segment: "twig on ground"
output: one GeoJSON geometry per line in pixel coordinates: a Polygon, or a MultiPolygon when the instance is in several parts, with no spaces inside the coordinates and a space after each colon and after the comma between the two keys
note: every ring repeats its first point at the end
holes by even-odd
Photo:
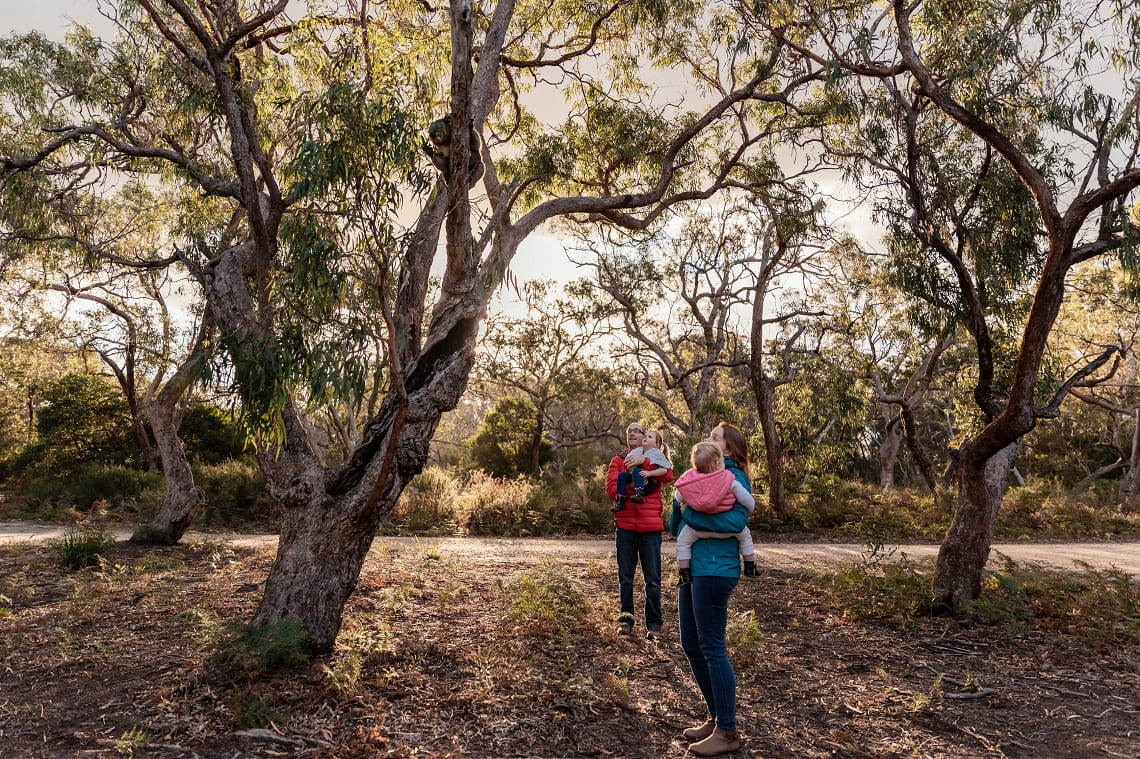
{"type": "Polygon", "coordinates": [[[984,688],[973,692],[951,693],[944,694],[945,699],[946,698],[962,700],[982,698],[997,693],[997,690],[992,688],[984,688]]]}
{"type": "Polygon", "coordinates": [[[976,731],[963,725],[962,730],[973,737],[981,743],[985,748],[1001,757],[1008,757],[1000,746],[996,745],[990,740],[976,731]]]}
{"type": "Polygon", "coordinates": [[[961,687],[967,687],[967,682],[957,679],[938,671],[936,668],[928,664],[924,664],[924,666],[945,682],[961,687]]]}
{"type": "Polygon", "coordinates": [[[305,740],[282,735],[267,729],[250,729],[233,732],[235,736],[243,737],[258,740],[263,740],[277,742],[300,747],[304,747],[306,743],[305,740]]]}

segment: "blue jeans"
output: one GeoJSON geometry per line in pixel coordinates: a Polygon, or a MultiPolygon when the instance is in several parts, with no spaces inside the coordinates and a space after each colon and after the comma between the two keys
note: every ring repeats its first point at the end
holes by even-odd
{"type": "Polygon", "coordinates": [[[660,630],[663,623],[661,595],[661,558],[662,532],[641,533],[619,528],[616,535],[616,557],[617,555],[621,619],[629,621],[632,626],[634,619],[634,579],[637,566],[640,561],[645,584],[645,622],[648,630],[660,630]]]}
{"type": "Polygon", "coordinates": [[[724,730],[735,730],[736,683],[734,671],[727,654],[726,635],[728,601],[739,580],[735,577],[695,576],[691,584],[679,587],[678,608],[681,646],[689,660],[692,672],[705,700],[709,715],[715,718],[717,726],[724,730]]]}
{"type": "Polygon", "coordinates": [[[630,483],[635,488],[640,488],[643,495],[651,494],[656,491],[658,482],[652,479],[647,479],[643,476],[641,467],[637,467],[628,471],[619,472],[617,476],[616,487],[616,491],[620,497],[624,497],[630,494],[630,483]]]}

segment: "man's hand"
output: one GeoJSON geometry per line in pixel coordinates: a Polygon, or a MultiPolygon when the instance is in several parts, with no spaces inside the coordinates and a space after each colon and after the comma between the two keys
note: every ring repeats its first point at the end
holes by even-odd
{"type": "Polygon", "coordinates": [[[637,456],[630,454],[625,459],[625,464],[628,470],[635,468],[640,465],[644,461],[644,457],[637,456]]]}

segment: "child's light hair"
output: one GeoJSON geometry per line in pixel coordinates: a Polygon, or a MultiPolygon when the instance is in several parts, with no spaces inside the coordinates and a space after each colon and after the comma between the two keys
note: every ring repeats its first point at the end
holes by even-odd
{"type": "Polygon", "coordinates": [[[669,449],[660,431],[656,429],[650,429],[645,432],[646,437],[652,435],[657,448],[660,449],[666,458],[670,458],[670,454],[669,449]]]}
{"type": "Polygon", "coordinates": [[[714,443],[704,441],[694,445],[691,451],[691,463],[698,472],[706,474],[719,470],[725,465],[721,449],[714,443]]]}

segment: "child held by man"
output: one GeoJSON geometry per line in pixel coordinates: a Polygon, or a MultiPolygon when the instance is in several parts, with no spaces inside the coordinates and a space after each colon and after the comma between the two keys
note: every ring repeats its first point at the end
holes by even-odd
{"type": "Polygon", "coordinates": [[[627,498],[635,503],[643,503],[645,495],[655,492],[659,485],[655,478],[665,475],[672,467],[668,449],[659,430],[646,430],[643,445],[630,451],[626,456],[627,461],[641,459],[641,463],[631,470],[619,473],[617,479],[617,495],[611,508],[612,513],[625,510],[627,498]],[[631,485],[633,491],[630,495],[631,485]]]}
{"type": "MultiPolygon", "coordinates": [[[[687,506],[704,513],[720,513],[732,509],[738,502],[751,513],[756,505],[754,497],[725,466],[722,452],[716,444],[707,441],[695,444],[691,451],[692,468],[675,481],[677,508],[687,506]]],[[[747,527],[735,534],[698,531],[685,525],[677,537],[676,555],[680,586],[692,583],[690,564],[693,543],[702,538],[719,538],[736,537],[744,564],[744,575],[756,576],[754,548],[751,533],[747,527]]]]}

